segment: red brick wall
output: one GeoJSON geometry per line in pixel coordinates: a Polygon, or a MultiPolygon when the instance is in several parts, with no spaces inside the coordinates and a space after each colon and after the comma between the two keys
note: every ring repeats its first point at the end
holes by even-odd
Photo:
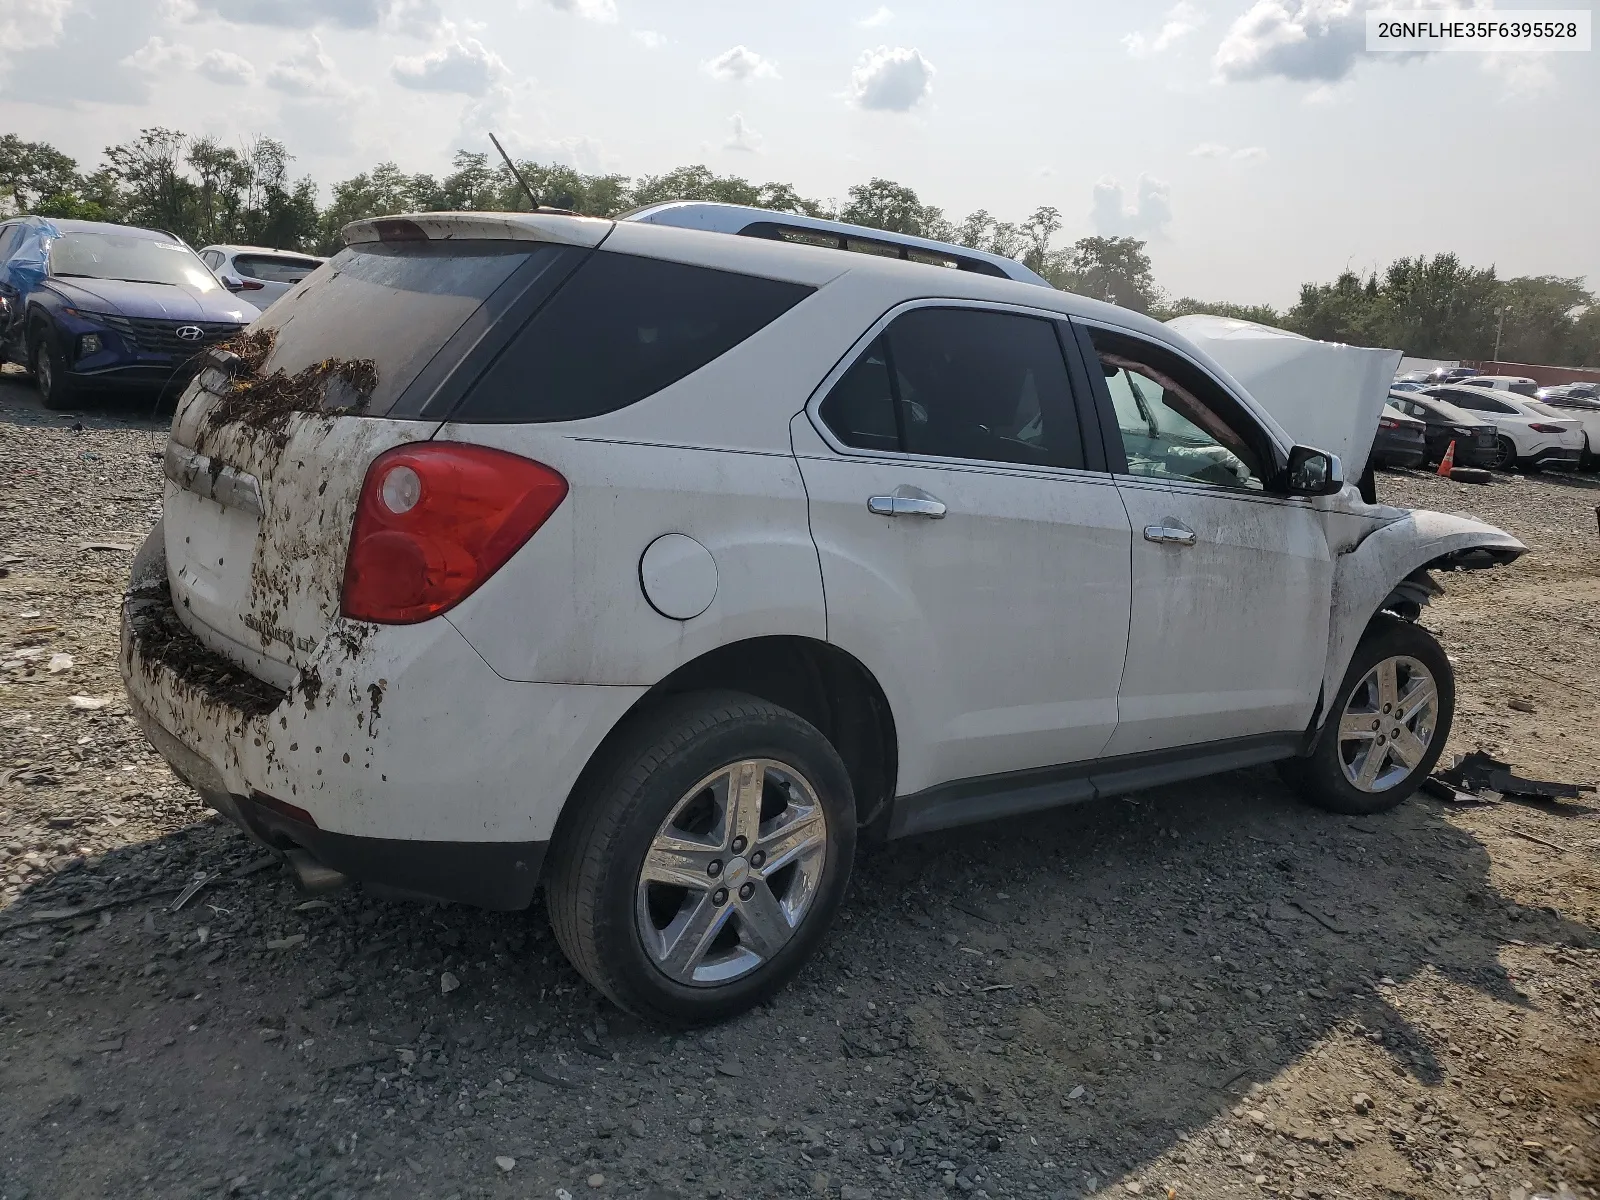
{"type": "Polygon", "coordinates": [[[1590,368],[1571,368],[1524,363],[1463,360],[1461,365],[1470,367],[1484,375],[1502,375],[1521,376],[1533,379],[1540,387],[1575,382],[1600,382],[1600,369],[1590,368]]]}

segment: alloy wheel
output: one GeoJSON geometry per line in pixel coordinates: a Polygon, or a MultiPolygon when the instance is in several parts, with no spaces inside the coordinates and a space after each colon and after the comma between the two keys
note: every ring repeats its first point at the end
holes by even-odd
{"type": "Polygon", "coordinates": [[[1439,690],[1433,675],[1423,663],[1407,655],[1383,659],[1371,668],[1353,690],[1340,717],[1338,732],[1340,764],[1347,781],[1360,791],[1374,793],[1384,792],[1404,782],[1427,754],[1434,736],[1439,707],[1439,690]]]}
{"type": "Polygon", "coordinates": [[[826,861],[828,837],[827,817],[812,784],[791,767],[771,759],[748,759],[729,764],[701,780],[678,801],[655,834],[639,872],[635,903],[637,932],[651,962],[674,982],[692,986],[716,986],[741,978],[771,960],[796,933],[815,899],[826,861]]]}
{"type": "Polygon", "coordinates": [[[1517,458],[1515,445],[1508,437],[1499,437],[1493,465],[1496,469],[1505,470],[1510,470],[1517,458]]]}
{"type": "Polygon", "coordinates": [[[52,393],[53,373],[53,362],[48,346],[42,343],[35,349],[34,362],[34,368],[36,380],[40,391],[43,396],[49,397],[52,393]]]}

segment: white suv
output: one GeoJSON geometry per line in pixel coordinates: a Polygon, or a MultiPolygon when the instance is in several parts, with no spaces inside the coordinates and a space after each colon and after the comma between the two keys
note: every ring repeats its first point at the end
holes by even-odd
{"type": "Polygon", "coordinates": [[[814,949],[843,897],[858,837],[895,838],[1264,762],[1280,762],[1314,802],[1342,812],[1377,812],[1409,796],[1440,753],[1454,711],[1450,662],[1414,618],[1435,589],[1426,570],[1509,562],[1524,549],[1513,537],[1465,518],[1363,505],[1328,454],[1297,446],[1241,387],[1183,337],[1131,311],[991,275],[753,237],[560,216],[479,213],[376,219],[346,229],[347,248],[206,367],[179,403],[165,460],[164,518],[139,554],[123,617],[123,669],[132,702],[153,743],[209,803],[293,860],[304,879],[353,878],[504,910],[527,907],[542,884],[558,938],[580,972],[624,1008],[667,1023],[706,1021],[744,1010],[787,980],[814,949]]]}

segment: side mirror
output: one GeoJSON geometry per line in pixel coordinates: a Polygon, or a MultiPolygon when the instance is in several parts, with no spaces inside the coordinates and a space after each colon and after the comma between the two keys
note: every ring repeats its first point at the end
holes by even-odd
{"type": "Polygon", "coordinates": [[[1309,496],[1332,495],[1341,491],[1345,481],[1339,456],[1312,447],[1296,446],[1291,450],[1285,476],[1286,491],[1292,495],[1309,496]]]}

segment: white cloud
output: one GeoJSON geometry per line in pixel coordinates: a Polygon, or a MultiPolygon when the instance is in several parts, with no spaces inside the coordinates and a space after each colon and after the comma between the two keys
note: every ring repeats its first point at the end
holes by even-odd
{"type": "Polygon", "coordinates": [[[471,96],[483,96],[497,81],[510,74],[509,69],[497,54],[489,50],[476,38],[461,36],[453,24],[445,21],[439,30],[434,48],[421,55],[396,57],[391,65],[391,76],[401,86],[418,91],[458,93],[471,96]]]}
{"type": "Polygon", "coordinates": [[[1502,84],[1502,99],[1517,101],[1531,99],[1549,92],[1555,86],[1555,77],[1546,60],[1546,56],[1524,53],[1491,53],[1483,56],[1482,65],[1485,72],[1499,79],[1502,84]]]}
{"type": "Polygon", "coordinates": [[[776,64],[741,44],[733,47],[702,64],[702,68],[713,77],[722,80],[742,83],[761,78],[778,78],[776,64]]]}
{"type": "Polygon", "coordinates": [[[270,87],[292,96],[313,96],[331,99],[342,99],[352,96],[356,89],[339,74],[333,61],[324,51],[320,39],[314,34],[309,34],[300,52],[274,64],[267,73],[267,82],[270,87]]]}
{"type": "Polygon", "coordinates": [[[1153,38],[1146,38],[1143,33],[1134,32],[1127,35],[1121,40],[1131,56],[1139,58],[1160,54],[1182,40],[1201,26],[1207,18],[1207,14],[1188,0],[1179,0],[1166,14],[1160,28],[1153,38]]]}
{"type": "Polygon", "coordinates": [[[1250,160],[1267,157],[1268,153],[1264,147],[1254,146],[1232,149],[1224,144],[1213,142],[1202,142],[1189,151],[1190,156],[1215,159],[1250,160]]]}
{"type": "Polygon", "coordinates": [[[867,28],[879,28],[887,25],[894,19],[894,13],[885,6],[879,6],[873,13],[857,22],[860,27],[867,28]]]}
{"type": "Polygon", "coordinates": [[[1090,218],[1097,234],[1101,236],[1160,236],[1171,219],[1170,189],[1168,185],[1142,173],[1138,180],[1133,203],[1128,203],[1122,184],[1113,177],[1104,177],[1094,185],[1090,218]]]}
{"type": "Polygon", "coordinates": [[[668,38],[656,31],[639,29],[631,31],[633,38],[648,49],[655,50],[662,48],[668,43],[668,38]]]}
{"type": "Polygon", "coordinates": [[[893,48],[881,47],[863,53],[852,73],[850,95],[853,102],[862,109],[902,112],[910,110],[930,96],[935,68],[917,49],[900,47],[893,48]]]}
{"type": "Polygon", "coordinates": [[[64,18],[72,7],[73,0],[5,0],[0,5],[0,52],[16,51],[54,44],[62,35],[64,18]]]}
{"type": "Polygon", "coordinates": [[[614,23],[619,19],[615,0],[545,0],[549,7],[598,23],[614,23]]]}
{"type": "Polygon", "coordinates": [[[724,149],[744,152],[759,153],[761,149],[762,135],[747,126],[741,114],[735,113],[730,119],[731,135],[723,144],[724,149]]]}
{"type": "Polygon", "coordinates": [[[169,10],[194,19],[214,17],[230,22],[305,29],[320,25],[332,25],[356,29],[375,28],[397,5],[397,0],[169,0],[169,10]]]}
{"type": "Polygon", "coordinates": [[[187,44],[169,42],[159,36],[152,36],[145,44],[122,60],[123,64],[154,75],[169,67],[195,72],[215,83],[233,86],[248,85],[256,79],[255,69],[249,61],[232,52],[214,49],[203,54],[187,44]]]}
{"type": "MultiPolygon", "coordinates": [[[[1212,59],[1219,79],[1230,83],[1276,77],[1298,81],[1334,83],[1349,75],[1360,58],[1367,56],[1365,15],[1369,8],[1393,7],[1382,0],[1258,0],[1230,26],[1212,59]]],[[[1448,12],[1470,7],[1468,0],[1405,0],[1408,9],[1448,12]]],[[[1418,54],[1381,53],[1371,57],[1394,62],[1422,56],[1418,54]]]]}

